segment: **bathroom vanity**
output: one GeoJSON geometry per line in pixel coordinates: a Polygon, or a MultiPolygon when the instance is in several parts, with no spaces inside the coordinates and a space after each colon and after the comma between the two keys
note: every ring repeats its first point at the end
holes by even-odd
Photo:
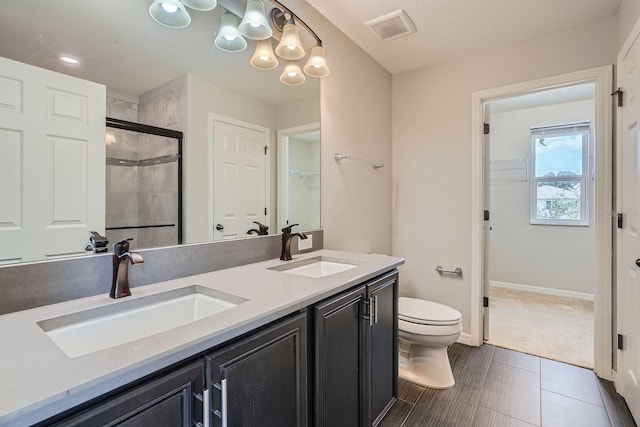
{"type": "Polygon", "coordinates": [[[104,425],[204,425],[221,426],[346,425],[361,426],[377,424],[397,397],[397,268],[404,260],[387,256],[322,250],[296,256],[293,261],[271,260],[135,288],[132,296],[117,301],[101,295],[0,316],[0,335],[6,348],[0,366],[0,425],[104,425]],[[138,335],[134,339],[122,338],[129,323],[138,335]],[[95,343],[81,335],[83,327],[96,337],[95,343]],[[122,319],[127,319],[112,331],[108,328],[122,319]],[[164,327],[163,332],[145,328],[164,327]],[[165,315],[168,306],[174,315],[165,315]]]}

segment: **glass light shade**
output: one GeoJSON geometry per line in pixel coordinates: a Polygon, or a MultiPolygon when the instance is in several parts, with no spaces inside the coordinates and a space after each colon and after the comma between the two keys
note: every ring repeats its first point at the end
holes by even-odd
{"type": "Polygon", "coordinates": [[[264,40],[260,40],[257,42],[255,51],[250,61],[251,65],[256,68],[262,70],[270,70],[275,68],[280,64],[273,50],[271,39],[266,39],[264,40]]]}
{"type": "Polygon", "coordinates": [[[183,3],[178,0],[155,0],[149,8],[149,13],[155,21],[162,25],[173,28],[185,28],[190,24],[191,18],[183,3]]]}
{"type": "Polygon", "coordinates": [[[281,82],[287,85],[299,85],[305,82],[306,79],[298,63],[294,61],[287,61],[286,65],[283,72],[280,77],[281,82]]]}
{"type": "Polygon", "coordinates": [[[238,30],[237,26],[238,22],[236,16],[226,12],[221,19],[221,24],[219,32],[215,40],[215,45],[221,50],[229,52],[238,52],[242,51],[247,47],[247,43],[238,30]]]}
{"type": "Polygon", "coordinates": [[[284,25],[283,32],[280,42],[274,52],[280,57],[289,60],[296,60],[302,58],[305,54],[305,53],[300,41],[298,28],[293,23],[288,23],[284,25]]]}
{"type": "Polygon", "coordinates": [[[266,18],[265,6],[262,0],[248,0],[245,14],[238,28],[242,35],[250,39],[259,40],[269,39],[272,35],[272,30],[266,18]]]}
{"type": "Polygon", "coordinates": [[[305,65],[303,69],[306,74],[313,77],[325,77],[331,73],[326,60],[325,49],[321,45],[317,45],[312,48],[309,59],[305,65]]]}
{"type": "Polygon", "coordinates": [[[208,11],[214,9],[217,5],[217,0],[182,0],[182,3],[186,6],[195,10],[202,11],[208,11]]]}

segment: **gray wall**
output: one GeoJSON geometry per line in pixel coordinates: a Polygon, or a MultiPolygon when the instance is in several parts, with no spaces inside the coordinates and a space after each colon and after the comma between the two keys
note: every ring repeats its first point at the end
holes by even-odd
{"type": "MultiPolygon", "coordinates": [[[[100,254],[65,260],[31,263],[0,267],[0,285],[3,296],[0,300],[0,315],[89,296],[109,293],[112,277],[112,254],[100,254]]],[[[144,264],[129,266],[129,276],[132,293],[136,294],[134,287],[276,258],[280,257],[281,239],[280,235],[273,235],[228,241],[206,243],[136,251],[144,256],[144,264]]],[[[313,236],[313,250],[321,249],[323,245],[323,232],[320,230],[309,233],[313,236]]],[[[298,253],[295,241],[291,245],[292,254],[298,253]]]]}

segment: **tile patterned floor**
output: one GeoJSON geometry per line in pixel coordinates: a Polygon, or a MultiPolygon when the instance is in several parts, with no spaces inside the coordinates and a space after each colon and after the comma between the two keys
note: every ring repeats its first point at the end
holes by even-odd
{"type": "Polygon", "coordinates": [[[489,427],[529,427],[533,426],[556,427],[607,427],[637,427],[624,401],[616,392],[612,383],[600,379],[590,370],[489,345],[475,347],[455,344],[448,349],[456,386],[447,390],[432,390],[403,380],[399,381],[399,399],[380,425],[384,427],[462,427],[466,426],[489,427]]]}

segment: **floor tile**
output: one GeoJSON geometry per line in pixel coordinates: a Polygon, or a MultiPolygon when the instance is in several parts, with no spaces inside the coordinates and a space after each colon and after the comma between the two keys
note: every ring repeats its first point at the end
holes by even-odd
{"type": "Polygon", "coordinates": [[[549,391],[599,406],[604,406],[597,380],[595,373],[591,370],[546,359],[541,359],[541,389],[549,391]]]}
{"type": "Polygon", "coordinates": [[[449,347],[448,352],[454,378],[456,382],[462,382],[468,384],[472,384],[483,385],[495,350],[495,346],[484,345],[480,347],[472,347],[456,343],[449,347]]]}
{"type": "Polygon", "coordinates": [[[542,404],[542,426],[547,427],[557,427],[574,426],[587,427],[591,426],[596,427],[606,427],[611,426],[606,411],[604,407],[595,405],[548,391],[542,390],[541,396],[542,404]]]}
{"type": "Polygon", "coordinates": [[[535,425],[540,425],[540,376],[535,373],[496,362],[492,362],[488,374],[487,380],[482,391],[483,395],[479,405],[484,407],[535,425]]]}
{"type": "Polygon", "coordinates": [[[442,390],[426,389],[407,418],[403,427],[467,427],[472,425],[473,418],[482,390],[480,386],[472,384],[457,384],[453,388],[442,390]]]}
{"type": "Polygon", "coordinates": [[[597,379],[605,406],[607,412],[612,426],[621,427],[636,427],[636,424],[623,397],[616,392],[614,384],[612,382],[599,378],[597,379]]]}
{"type": "Polygon", "coordinates": [[[473,422],[473,427],[532,427],[533,425],[486,408],[478,407],[473,422]]]}
{"type": "Polygon", "coordinates": [[[413,408],[413,405],[409,403],[402,400],[398,400],[387,414],[379,425],[381,427],[400,427],[409,413],[413,408]]]}
{"type": "Polygon", "coordinates": [[[398,384],[398,398],[407,402],[414,404],[418,399],[425,388],[426,387],[405,380],[399,377],[398,384]]]}
{"type": "Polygon", "coordinates": [[[496,346],[493,357],[493,361],[499,362],[511,366],[527,370],[536,373],[540,373],[540,357],[527,354],[503,348],[497,347],[496,346]]]}

